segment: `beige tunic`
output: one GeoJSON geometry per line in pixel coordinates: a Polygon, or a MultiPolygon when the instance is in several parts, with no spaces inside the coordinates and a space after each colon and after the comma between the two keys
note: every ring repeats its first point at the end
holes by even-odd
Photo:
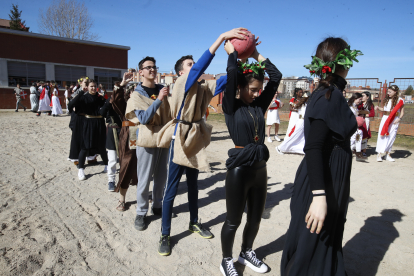
{"type": "MultiPolygon", "coordinates": [[[[136,116],[134,110],[147,110],[153,103],[155,101],[136,92],[132,92],[130,98],[127,103],[126,111],[125,116],[128,120],[136,124],[136,127],[130,127],[130,135],[133,134],[130,139],[134,139],[132,138],[135,137],[136,129],[139,128],[139,133],[137,138],[136,145],[142,147],[154,148],[159,147],[168,148],[168,146],[157,146],[157,137],[159,132],[167,123],[171,121],[171,117],[170,106],[168,100],[164,99],[155,114],[152,118],[146,125],[140,124],[139,120],[136,116]]],[[[130,144],[130,148],[134,148],[134,145],[130,144]]]]}
{"type": "MultiPolygon", "coordinates": [[[[181,114],[181,120],[190,124],[178,123],[177,131],[175,135],[174,156],[173,162],[180,165],[204,171],[209,171],[209,164],[207,161],[207,155],[204,149],[209,145],[211,138],[212,126],[208,124],[202,119],[214,94],[216,86],[216,81],[210,80],[202,84],[195,83],[189,90],[181,114]]],[[[175,128],[177,123],[176,119],[184,98],[185,86],[187,79],[188,73],[178,78],[174,86],[172,96],[169,100],[172,120],[165,125],[158,133],[158,147],[168,147],[173,137],[175,128]]]]}

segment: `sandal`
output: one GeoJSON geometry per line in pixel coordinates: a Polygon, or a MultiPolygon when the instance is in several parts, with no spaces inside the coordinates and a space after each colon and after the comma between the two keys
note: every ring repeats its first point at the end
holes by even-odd
{"type": "Polygon", "coordinates": [[[116,207],[116,211],[117,210],[122,212],[126,210],[125,206],[125,202],[118,201],[119,205],[116,207]]]}

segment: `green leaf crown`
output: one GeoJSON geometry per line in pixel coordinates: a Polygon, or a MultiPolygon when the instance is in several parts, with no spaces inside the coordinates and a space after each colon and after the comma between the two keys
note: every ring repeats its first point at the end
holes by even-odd
{"type": "Polygon", "coordinates": [[[238,71],[240,74],[244,74],[253,73],[257,75],[264,75],[266,69],[262,61],[249,63],[248,60],[244,63],[240,60],[238,62],[238,71]]]}
{"type": "Polygon", "coordinates": [[[350,50],[349,44],[346,48],[338,53],[334,61],[326,62],[316,56],[312,56],[312,60],[311,64],[305,65],[303,66],[308,69],[311,75],[320,76],[325,79],[327,73],[334,73],[338,65],[343,66],[345,70],[349,70],[353,65],[353,61],[359,62],[356,57],[364,54],[359,50],[350,50]]]}

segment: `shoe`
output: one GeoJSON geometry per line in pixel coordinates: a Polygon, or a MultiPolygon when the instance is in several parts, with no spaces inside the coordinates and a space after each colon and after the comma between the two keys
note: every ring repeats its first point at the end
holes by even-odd
{"type": "Polygon", "coordinates": [[[279,142],[282,140],[276,135],[275,137],[274,135],[274,139],[279,142]]]}
{"type": "Polygon", "coordinates": [[[152,208],[152,211],[154,215],[158,216],[162,216],[162,208],[152,208]]]}
{"type": "Polygon", "coordinates": [[[267,142],[272,143],[272,139],[269,137],[267,137],[267,142]]]}
{"type": "Polygon", "coordinates": [[[84,174],[84,169],[79,169],[78,174],[79,181],[80,180],[82,181],[86,179],[85,172],[84,174]]]}
{"type": "Polygon", "coordinates": [[[378,154],[377,157],[377,162],[382,162],[383,161],[382,158],[381,154],[378,154]]]}
{"type": "Polygon", "coordinates": [[[362,152],[362,154],[364,157],[368,157],[366,153],[364,152],[362,152]]]}
{"type": "Polygon", "coordinates": [[[279,150],[278,146],[276,147],[275,148],[278,154],[282,155],[285,153],[283,153],[279,150]]]}
{"type": "Polygon", "coordinates": [[[213,237],[213,235],[210,231],[206,229],[202,226],[201,222],[191,223],[190,221],[189,226],[189,231],[193,232],[194,233],[198,233],[202,238],[209,239],[213,237]]]}
{"type": "Polygon", "coordinates": [[[396,161],[392,158],[391,158],[390,154],[387,154],[385,160],[387,161],[394,162],[396,161]]]}
{"type": "Polygon", "coordinates": [[[223,275],[224,276],[238,276],[238,274],[234,266],[234,263],[232,258],[230,257],[226,258],[223,258],[222,262],[220,266],[220,270],[223,275]]]}
{"type": "Polygon", "coordinates": [[[24,107],[24,111],[26,111],[26,107],[24,107]]]}
{"type": "Polygon", "coordinates": [[[356,161],[359,162],[365,162],[367,158],[368,157],[364,157],[361,152],[357,152],[356,155],[356,161]]]}
{"type": "Polygon", "coordinates": [[[75,161],[73,162],[75,166],[78,166],[79,162],[80,161],[75,161]]]}
{"type": "Polygon", "coordinates": [[[125,202],[118,201],[119,204],[118,205],[116,208],[116,210],[120,211],[122,212],[126,210],[125,203],[125,202]]]}
{"type": "Polygon", "coordinates": [[[103,172],[106,173],[107,173],[108,169],[107,171],[107,165],[105,165],[103,172]]]}
{"type": "Polygon", "coordinates": [[[96,164],[98,162],[96,156],[94,159],[90,160],[88,160],[88,164],[96,164]]]}
{"type": "Polygon", "coordinates": [[[37,113],[36,116],[40,116],[40,113],[37,113]]]}
{"type": "Polygon", "coordinates": [[[268,266],[262,262],[262,261],[257,258],[255,252],[251,249],[246,250],[248,251],[241,251],[239,256],[238,258],[238,262],[242,264],[247,266],[256,272],[260,273],[264,273],[268,271],[268,266]]]}
{"type": "Polygon", "coordinates": [[[15,110],[15,112],[18,112],[18,110],[15,110]]]}
{"type": "Polygon", "coordinates": [[[108,182],[108,191],[113,192],[115,191],[115,183],[113,182],[108,182]]]}
{"type": "Polygon", "coordinates": [[[146,229],[147,226],[145,222],[145,216],[143,215],[137,215],[135,219],[134,225],[135,229],[139,230],[137,231],[142,231],[146,229]]]}
{"type": "Polygon", "coordinates": [[[170,240],[170,236],[168,235],[162,235],[160,239],[158,249],[158,253],[162,256],[166,256],[170,255],[171,251],[170,240]]]}

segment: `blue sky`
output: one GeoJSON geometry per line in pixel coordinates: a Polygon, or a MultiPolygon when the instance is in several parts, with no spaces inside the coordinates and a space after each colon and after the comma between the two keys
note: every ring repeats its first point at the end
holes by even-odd
{"type": "MultiPolygon", "coordinates": [[[[393,1],[386,0],[372,1],[363,0],[355,1],[274,1],[251,0],[229,1],[202,1],[198,0],[186,1],[142,0],[130,1],[89,0],[85,2],[95,23],[92,31],[99,35],[101,42],[130,46],[128,61],[130,67],[135,67],[140,59],[148,55],[155,57],[161,72],[167,72],[172,69],[177,59],[184,55],[191,54],[197,59],[217,38],[222,33],[236,27],[245,27],[260,37],[262,43],[258,48],[259,52],[272,61],[286,77],[294,75],[298,76],[309,75],[303,65],[309,63],[318,43],[327,36],[341,36],[349,42],[352,49],[360,49],[364,54],[350,71],[348,77],[373,77],[389,81],[396,77],[405,78],[414,76],[414,7],[413,0],[393,1]]],[[[19,5],[23,19],[32,32],[39,32],[37,24],[39,8],[46,10],[52,1],[2,0],[0,4],[0,18],[7,19],[12,3],[19,5]]],[[[213,74],[225,72],[227,56],[221,47],[206,72],[213,74]]]]}

